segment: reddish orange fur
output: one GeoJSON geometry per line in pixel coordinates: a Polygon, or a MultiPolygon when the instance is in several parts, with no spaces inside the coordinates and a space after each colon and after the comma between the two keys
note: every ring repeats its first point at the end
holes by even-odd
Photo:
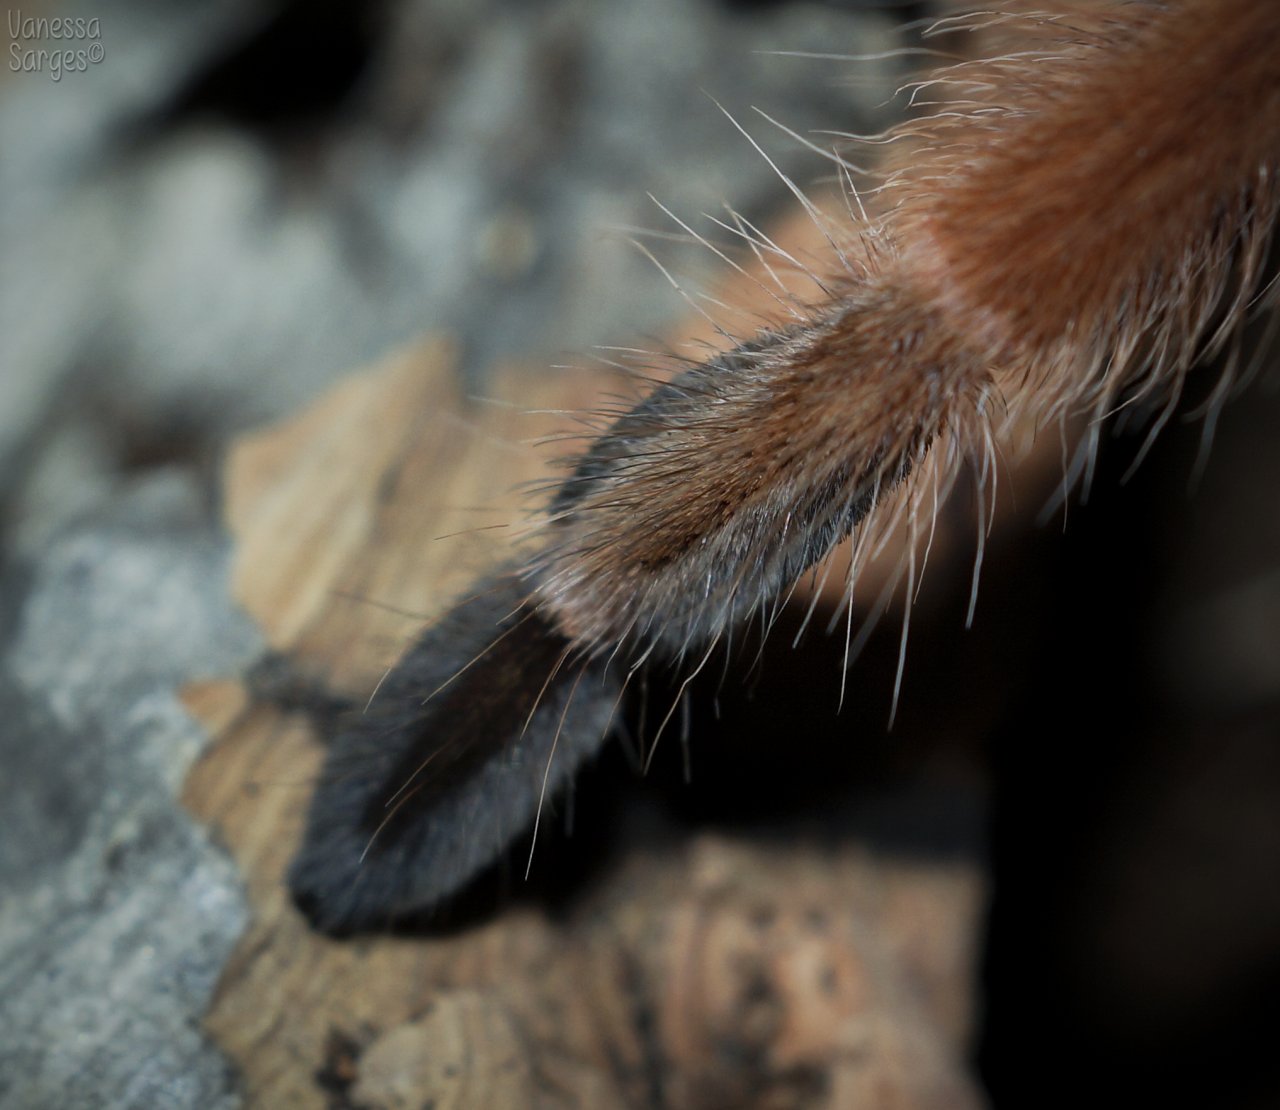
{"type": "Polygon", "coordinates": [[[778,366],[750,387],[729,390],[717,406],[679,436],[679,441],[655,445],[655,456],[621,482],[601,484],[576,506],[583,528],[567,545],[571,571],[556,580],[562,628],[587,643],[617,641],[630,630],[638,601],[657,589],[666,608],[680,601],[662,588],[664,578],[711,539],[742,528],[745,515],[764,512],[781,491],[788,507],[802,500],[801,490],[832,490],[832,499],[879,480],[887,492],[900,459],[915,461],[952,412],[972,410],[986,374],[979,360],[914,297],[879,281],[846,292],[834,320],[816,321],[778,366]],[[950,367],[947,378],[919,370],[922,365],[950,367]],[[840,478],[852,459],[859,464],[852,478],[840,478]],[[874,467],[858,462],[879,459],[874,467]]]}
{"type": "Polygon", "coordinates": [[[1070,22],[1072,42],[1049,45],[1044,55],[967,71],[965,81],[999,81],[989,98],[999,110],[967,113],[961,120],[931,125],[936,149],[909,166],[898,183],[905,203],[897,222],[906,262],[932,300],[945,306],[959,329],[981,338],[997,362],[1070,359],[1083,363],[1135,347],[1138,334],[1171,325],[1179,350],[1142,352],[1157,359],[1153,374],[1186,355],[1246,259],[1247,279],[1257,279],[1258,250],[1268,241],[1277,206],[1275,174],[1280,148],[1280,70],[1273,54],[1280,41],[1280,6],[1251,0],[1186,0],[1168,5],[1132,4],[1090,19],[1080,14],[1070,22]]]}
{"type": "Polygon", "coordinates": [[[1186,0],[1065,10],[1071,18],[1022,17],[1033,49],[956,69],[940,77],[965,99],[956,109],[898,129],[913,141],[911,159],[882,189],[894,203],[843,268],[831,302],[812,307],[801,329],[764,335],[762,354],[702,374],[696,402],[662,397],[598,441],[626,444],[555,521],[534,572],[539,596],[571,638],[601,650],[630,636],[654,642],[667,621],[677,628],[668,645],[680,651],[715,637],[747,607],[767,601],[834,542],[829,529],[814,528],[813,551],[798,551],[788,531],[821,499],[870,509],[845,514],[867,532],[949,486],[960,466],[989,452],[998,413],[1013,412],[1039,426],[1064,414],[1102,413],[1127,395],[1173,400],[1190,365],[1239,324],[1260,282],[1280,200],[1275,185],[1280,134],[1280,6],[1251,0],[1186,0]],[[888,496],[906,474],[905,491],[888,496]]]}

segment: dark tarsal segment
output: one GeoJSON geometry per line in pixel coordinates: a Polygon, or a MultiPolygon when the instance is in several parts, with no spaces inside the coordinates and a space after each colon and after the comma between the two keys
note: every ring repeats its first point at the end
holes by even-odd
{"type": "Polygon", "coordinates": [[[450,611],[406,652],[382,683],[367,709],[351,714],[334,739],[311,806],[304,843],[291,865],[288,881],[296,902],[316,927],[329,932],[385,927],[399,918],[440,902],[488,867],[558,794],[608,733],[621,688],[599,663],[589,661],[525,602],[527,590],[512,573],[478,584],[476,596],[450,611]]]}

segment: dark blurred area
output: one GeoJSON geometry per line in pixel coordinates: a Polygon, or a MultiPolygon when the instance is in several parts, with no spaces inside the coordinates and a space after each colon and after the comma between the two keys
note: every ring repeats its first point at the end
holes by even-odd
{"type": "MultiPolygon", "coordinates": [[[[172,800],[202,739],[171,698],[181,681],[243,669],[262,646],[225,595],[227,541],[218,524],[218,463],[235,434],[294,411],[341,376],[430,331],[456,340],[468,390],[505,361],[550,364],[599,344],[652,340],[687,310],[651,265],[607,230],[666,225],[647,191],[684,216],[730,204],[758,223],[793,203],[776,176],[705,95],[725,104],[801,182],[822,175],[814,159],[749,112],[755,104],[799,130],[873,131],[892,121],[884,103],[911,59],[839,64],[775,52],[878,54],[910,41],[931,4],[588,0],[394,0],[276,4],[131,0],[113,5],[39,4],[20,16],[97,19],[97,34],[57,43],[7,21],[0,118],[0,748],[0,1096],[59,1090],[59,1105],[129,1104],[113,1062],[120,1037],[152,1059],[158,1089],[180,1075],[182,1106],[234,1105],[234,1085],[194,1025],[245,918],[235,871],[172,800]],[[97,44],[101,58],[54,78],[47,52],[97,44]],[[84,1049],[77,1059],[51,1057],[44,1046],[77,1031],[84,1049]]],[[[810,634],[798,652],[777,634],[760,666],[732,661],[692,692],[685,749],[668,739],[649,779],[635,784],[620,748],[578,788],[578,826],[596,816],[622,835],[670,836],[708,825],[760,837],[798,824],[915,853],[986,855],[992,893],[974,1060],[995,1106],[1280,1105],[1272,1018],[1280,988],[1280,403],[1273,355],[1245,395],[1226,406],[1203,459],[1204,422],[1187,402],[1132,478],[1124,480],[1146,431],[1106,436],[1088,502],[1037,528],[1038,489],[987,555],[974,627],[965,631],[970,566],[934,568],[913,621],[898,723],[886,733],[899,630],[888,620],[855,665],[843,714],[834,715],[843,643],[810,634]],[[629,792],[662,816],[626,825],[609,790],[629,792]]],[[[663,262],[682,274],[714,271],[703,249],[663,242],[663,262]]]]}
{"type": "MultiPolygon", "coordinates": [[[[672,736],[662,759],[673,810],[695,826],[749,828],[755,836],[800,825],[909,854],[989,857],[992,895],[983,956],[975,1062],[995,1106],[1168,1106],[1263,1107],[1280,1105],[1280,1067],[1273,1048],[1280,983],[1280,493],[1280,398],[1272,361],[1263,378],[1221,415],[1206,464],[1205,424],[1189,401],[1131,478],[1125,477],[1147,438],[1144,427],[1105,437],[1089,499],[1041,528],[1032,523],[1042,502],[1021,506],[1025,526],[998,533],[986,554],[975,621],[966,632],[970,566],[946,567],[927,581],[912,621],[900,706],[893,730],[886,734],[901,627],[896,617],[882,622],[853,667],[843,712],[833,721],[843,644],[811,633],[797,652],[789,646],[804,609],[785,617],[757,667],[753,649],[695,691],[687,757],[672,736]]],[[[654,696],[651,717],[671,704],[665,688],[654,696]]],[[[972,510],[961,496],[948,512],[960,521],[972,510]]]]}
{"type": "MultiPolygon", "coordinates": [[[[1280,995],[1280,456],[1280,407],[1272,352],[1268,378],[1224,412],[1202,475],[1205,423],[1186,406],[1130,481],[1123,480],[1146,435],[1138,430],[1106,444],[1088,505],[1070,509],[1067,529],[1036,536],[1038,590],[1019,604],[1035,604],[1036,634],[1026,643],[1025,675],[989,742],[993,789],[991,836],[994,888],[985,963],[988,990],[981,1065],[997,1105],[1141,1105],[1280,1106],[1280,1068],[1274,1052],[1274,1002],[1280,995]]],[[[984,619],[1001,621],[1001,598],[984,619]]]]}

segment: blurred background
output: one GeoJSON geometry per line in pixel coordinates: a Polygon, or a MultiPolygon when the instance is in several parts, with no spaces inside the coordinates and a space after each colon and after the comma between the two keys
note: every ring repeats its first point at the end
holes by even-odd
{"type": "MultiPolygon", "coordinates": [[[[295,411],[345,374],[429,332],[452,337],[471,393],[505,365],[550,366],[604,344],[652,346],[688,309],[627,237],[636,226],[675,231],[646,193],[686,218],[730,204],[759,227],[795,207],[773,170],[715,106],[721,103],[801,183],[824,175],[820,161],[750,111],[755,105],[801,132],[874,132],[893,121],[892,89],[912,72],[920,25],[943,5],[695,0],[404,0],[292,2],[122,0],[110,6],[44,2],[6,10],[0,90],[0,1077],[0,1102],[84,1105],[236,1105],[234,1079],[197,1024],[246,915],[234,869],[173,800],[202,739],[172,695],[183,681],[241,671],[262,647],[224,588],[229,545],[219,520],[218,465],[235,434],[295,411]],[[865,55],[855,64],[800,55],[865,55]]],[[[1280,408],[1269,359],[1256,383],[1218,419],[1209,455],[1192,398],[1131,481],[1123,481],[1144,437],[1136,426],[1106,438],[1089,504],[1036,528],[1037,503],[989,557],[974,630],[963,632],[970,564],[937,576],[916,617],[899,726],[884,738],[898,630],[875,637],[854,676],[854,715],[830,721],[831,646],[826,666],[776,662],[782,677],[745,709],[699,707],[694,736],[708,770],[687,786],[676,768],[658,769],[653,785],[676,823],[757,829],[847,800],[869,772],[856,744],[885,765],[933,760],[965,767],[954,803],[931,794],[913,835],[920,850],[963,851],[986,863],[993,882],[973,1059],[995,1106],[1160,1103],[1280,1106],[1280,1068],[1271,1045],[1280,978],[1280,408]],[[791,752],[780,789],[779,734],[791,752]]],[[[663,240],[662,263],[695,282],[715,269],[705,249],[663,240]]]]}

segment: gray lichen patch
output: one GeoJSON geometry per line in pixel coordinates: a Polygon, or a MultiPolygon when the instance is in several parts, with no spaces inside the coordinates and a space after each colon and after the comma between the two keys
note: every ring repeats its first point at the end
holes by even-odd
{"type": "Polygon", "coordinates": [[[188,679],[235,671],[257,652],[257,633],[227,598],[225,540],[204,518],[191,484],[162,477],[148,482],[52,542],[25,578],[26,589],[0,661],[0,701],[6,716],[0,735],[0,806],[6,825],[0,864],[0,1062],[0,1101],[13,1106],[231,1106],[235,1084],[223,1059],[202,1037],[199,1024],[223,963],[245,924],[246,910],[235,866],[181,808],[176,791],[205,738],[178,702],[177,689],[188,679]]]}

